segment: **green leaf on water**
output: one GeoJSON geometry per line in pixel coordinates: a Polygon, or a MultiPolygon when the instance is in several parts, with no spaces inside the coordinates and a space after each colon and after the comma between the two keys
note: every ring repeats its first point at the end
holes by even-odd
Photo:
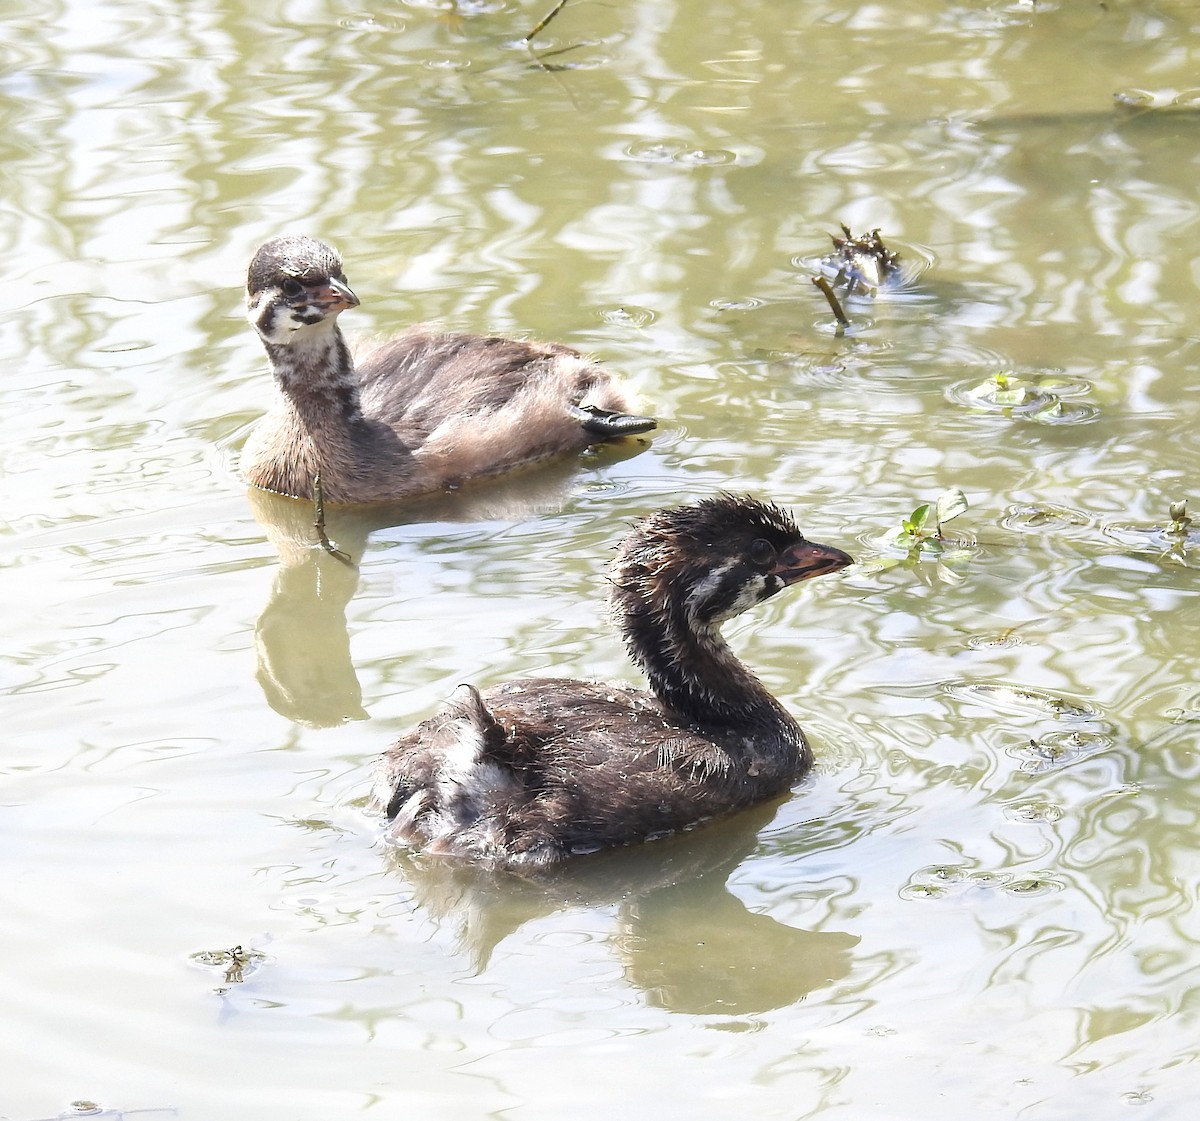
{"type": "Polygon", "coordinates": [[[923,504],[915,509],[909,517],[902,522],[903,531],[914,536],[919,536],[929,517],[932,509],[931,504],[923,504]]]}
{"type": "Polygon", "coordinates": [[[962,490],[955,488],[946,491],[936,500],[936,516],[939,532],[941,525],[964,513],[968,508],[968,502],[962,490]]]}
{"type": "Polygon", "coordinates": [[[1066,416],[1066,408],[1060,399],[1056,398],[1049,403],[1035,412],[1032,419],[1042,423],[1056,421],[1066,416]]]}

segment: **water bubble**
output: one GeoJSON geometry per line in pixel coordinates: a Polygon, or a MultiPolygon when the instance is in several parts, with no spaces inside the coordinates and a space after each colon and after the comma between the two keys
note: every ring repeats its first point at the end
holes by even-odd
{"type": "Polygon", "coordinates": [[[625,155],[629,158],[638,162],[653,163],[671,163],[683,149],[684,145],[675,141],[657,140],[636,141],[625,149],[625,155]]]}
{"type": "Polygon", "coordinates": [[[730,150],[695,148],[682,141],[667,139],[637,141],[624,149],[625,157],[640,163],[659,164],[675,164],[685,166],[720,166],[736,162],[738,156],[730,150]]]}
{"type": "Polygon", "coordinates": [[[736,161],[736,154],[730,151],[721,149],[696,149],[683,152],[677,158],[679,163],[697,166],[717,166],[729,164],[736,161]]]}
{"type": "Polygon", "coordinates": [[[366,14],[344,18],[338,21],[338,26],[348,31],[388,32],[402,30],[405,25],[389,20],[382,20],[374,16],[366,14]]]}
{"type": "Polygon", "coordinates": [[[1025,644],[1023,640],[1010,631],[1000,635],[992,636],[972,636],[966,640],[966,646],[971,649],[1006,649],[1021,646],[1025,644]]]}

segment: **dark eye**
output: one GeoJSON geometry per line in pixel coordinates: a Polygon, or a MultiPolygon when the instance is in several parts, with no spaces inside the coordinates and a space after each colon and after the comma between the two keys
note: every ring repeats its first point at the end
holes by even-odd
{"type": "Polygon", "coordinates": [[[750,546],[749,554],[751,562],[755,565],[764,568],[771,564],[776,559],[776,550],[766,539],[756,539],[750,546]]]}
{"type": "Polygon", "coordinates": [[[285,296],[291,299],[298,297],[302,294],[304,290],[302,285],[294,278],[288,277],[281,283],[281,289],[285,296]]]}

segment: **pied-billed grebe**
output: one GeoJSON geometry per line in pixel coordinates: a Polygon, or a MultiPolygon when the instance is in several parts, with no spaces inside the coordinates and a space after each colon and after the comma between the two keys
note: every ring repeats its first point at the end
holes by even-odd
{"type": "Polygon", "coordinates": [[[632,658],[646,674],[652,691],[567,679],[524,679],[481,691],[464,685],[441,711],[393,744],[381,760],[373,802],[392,819],[391,836],[429,852],[516,868],[546,865],[573,855],[660,837],[782,793],[812,765],[811,750],[799,725],[732,652],[720,634],[720,624],[795,582],[843,568],[853,560],[838,549],[806,540],[785,511],[750,497],[725,495],[657,512],[635,524],[613,560],[611,611],[632,658]]]}
{"type": "Polygon", "coordinates": [[[339,254],[310,236],[283,236],[261,245],[248,268],[247,316],[264,343],[273,367],[277,401],[251,432],[242,456],[243,473],[254,486],[295,497],[312,498],[314,478],[320,474],[325,500],[349,505],[398,500],[443,489],[473,478],[498,474],[535,461],[574,452],[608,439],[648,431],[657,425],[652,418],[632,414],[628,396],[611,374],[565,346],[467,334],[440,334],[414,329],[369,351],[356,366],[336,321],[340,313],[360,303],[347,284],[339,254]]]}

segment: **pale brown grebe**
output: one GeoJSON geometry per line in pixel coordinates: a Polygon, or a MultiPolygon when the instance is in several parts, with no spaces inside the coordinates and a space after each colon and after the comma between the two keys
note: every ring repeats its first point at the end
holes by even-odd
{"type": "Polygon", "coordinates": [[[244,475],[256,487],[300,498],[313,498],[313,480],[320,475],[325,500],[348,505],[398,500],[453,487],[469,479],[499,474],[532,462],[579,451],[593,444],[654,429],[654,419],[632,414],[629,397],[610,373],[565,346],[468,334],[440,334],[414,329],[373,349],[356,365],[336,321],[340,313],[360,303],[347,284],[339,254],[311,237],[285,235],[261,245],[249,266],[246,297],[249,319],[265,345],[273,370],[277,400],[251,433],[241,458],[244,475]]]}
{"type": "Polygon", "coordinates": [[[547,865],[572,855],[649,840],[779,795],[812,766],[811,748],[796,721],[734,655],[720,634],[720,624],[796,582],[843,568],[853,560],[838,549],[806,540],[783,509],[749,497],[725,495],[657,512],[637,522],[618,549],[612,571],[611,610],[631,657],[646,674],[651,690],[565,679],[524,679],[480,691],[464,685],[441,711],[398,740],[381,759],[373,802],[392,819],[390,836],[430,852],[515,868],[547,865]]]}

